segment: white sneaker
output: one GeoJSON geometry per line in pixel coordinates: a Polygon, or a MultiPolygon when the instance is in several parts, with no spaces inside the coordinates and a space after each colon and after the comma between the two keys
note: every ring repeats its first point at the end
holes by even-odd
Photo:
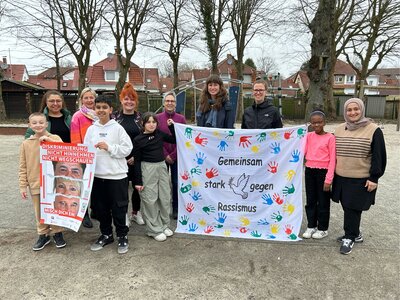
{"type": "Polygon", "coordinates": [[[132,214],[131,219],[131,221],[133,221],[139,225],[144,225],[145,223],[143,219],[142,215],[140,211],[136,211],[138,212],[136,214],[132,214]]]}
{"type": "Polygon", "coordinates": [[[171,229],[167,228],[164,230],[164,234],[168,237],[172,236],[174,233],[171,229]]]}
{"type": "Polygon", "coordinates": [[[327,236],[328,236],[328,231],[323,231],[317,230],[316,232],[312,234],[312,238],[317,239],[321,239],[327,236]]]}
{"type": "Polygon", "coordinates": [[[161,242],[166,240],[167,238],[167,236],[163,233],[162,233],[158,234],[159,235],[153,237],[155,240],[161,242]]]}
{"type": "Polygon", "coordinates": [[[308,239],[312,237],[312,235],[318,230],[315,228],[307,228],[305,232],[303,233],[302,237],[306,239],[308,239]]]}

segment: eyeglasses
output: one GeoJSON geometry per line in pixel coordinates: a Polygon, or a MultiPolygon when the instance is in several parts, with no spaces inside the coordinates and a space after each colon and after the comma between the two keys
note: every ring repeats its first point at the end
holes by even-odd
{"type": "Polygon", "coordinates": [[[48,103],[53,103],[51,104],[58,103],[62,103],[62,100],[48,100],[48,103]]]}
{"type": "Polygon", "coordinates": [[[174,103],[177,101],[173,100],[165,100],[165,103],[174,103]]]}
{"type": "Polygon", "coordinates": [[[256,89],[252,91],[255,93],[261,93],[265,91],[265,89],[256,89]]]}

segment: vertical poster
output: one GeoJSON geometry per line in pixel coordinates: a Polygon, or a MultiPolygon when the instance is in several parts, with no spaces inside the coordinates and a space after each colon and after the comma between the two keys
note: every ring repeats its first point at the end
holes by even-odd
{"type": "Polygon", "coordinates": [[[40,202],[41,218],[41,223],[58,225],[76,231],[78,231],[87,209],[91,191],[94,176],[96,155],[95,157],[95,147],[81,144],[53,143],[42,143],[40,148],[41,176],[40,202]]]}

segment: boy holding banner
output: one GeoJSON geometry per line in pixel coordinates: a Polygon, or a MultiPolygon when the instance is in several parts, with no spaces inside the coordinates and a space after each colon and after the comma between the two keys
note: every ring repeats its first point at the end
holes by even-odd
{"type": "Polygon", "coordinates": [[[66,243],[63,237],[62,231],[63,231],[62,227],[40,223],[40,142],[62,142],[61,138],[57,135],[50,134],[46,129],[48,124],[45,115],[42,113],[32,113],[29,117],[29,128],[33,130],[34,134],[22,142],[20,149],[19,178],[20,193],[23,199],[27,199],[28,189],[29,191],[34,205],[37,230],[39,237],[33,248],[34,251],[42,250],[50,241],[49,232],[54,233],[53,237],[57,248],[62,248],[66,246],[66,243]]]}

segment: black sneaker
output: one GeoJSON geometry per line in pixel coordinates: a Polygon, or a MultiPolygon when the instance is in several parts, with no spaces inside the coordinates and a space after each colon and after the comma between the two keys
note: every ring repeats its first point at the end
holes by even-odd
{"type": "Polygon", "coordinates": [[[91,249],[92,251],[96,251],[100,250],[105,246],[109,244],[114,242],[114,239],[112,234],[110,235],[101,235],[95,243],[91,245],[91,249]]]}
{"type": "Polygon", "coordinates": [[[93,224],[91,220],[90,219],[88,212],[86,212],[82,221],[82,225],[87,228],[93,228],[93,224]]]}
{"type": "MultiPolygon", "coordinates": [[[[356,237],[354,242],[357,243],[362,243],[363,241],[363,237],[361,231],[357,237],[356,237]]],[[[343,243],[341,242],[344,240],[345,236],[341,236],[337,238],[337,242],[343,243]]]]}
{"type": "Polygon", "coordinates": [[[66,246],[66,243],[63,237],[63,233],[61,232],[54,234],[53,238],[57,248],[62,248],[66,246]]]}
{"type": "Polygon", "coordinates": [[[353,245],[354,247],[354,242],[352,240],[348,239],[343,239],[342,244],[340,248],[340,253],[346,255],[351,253],[352,251],[353,245]]]}
{"type": "Polygon", "coordinates": [[[43,249],[44,247],[50,243],[50,237],[44,234],[43,235],[39,235],[39,237],[36,243],[34,244],[33,249],[35,251],[39,251],[43,249]]]}
{"type": "Polygon", "coordinates": [[[124,254],[128,252],[129,245],[127,236],[123,236],[118,238],[118,253],[120,254],[124,254]]]}

